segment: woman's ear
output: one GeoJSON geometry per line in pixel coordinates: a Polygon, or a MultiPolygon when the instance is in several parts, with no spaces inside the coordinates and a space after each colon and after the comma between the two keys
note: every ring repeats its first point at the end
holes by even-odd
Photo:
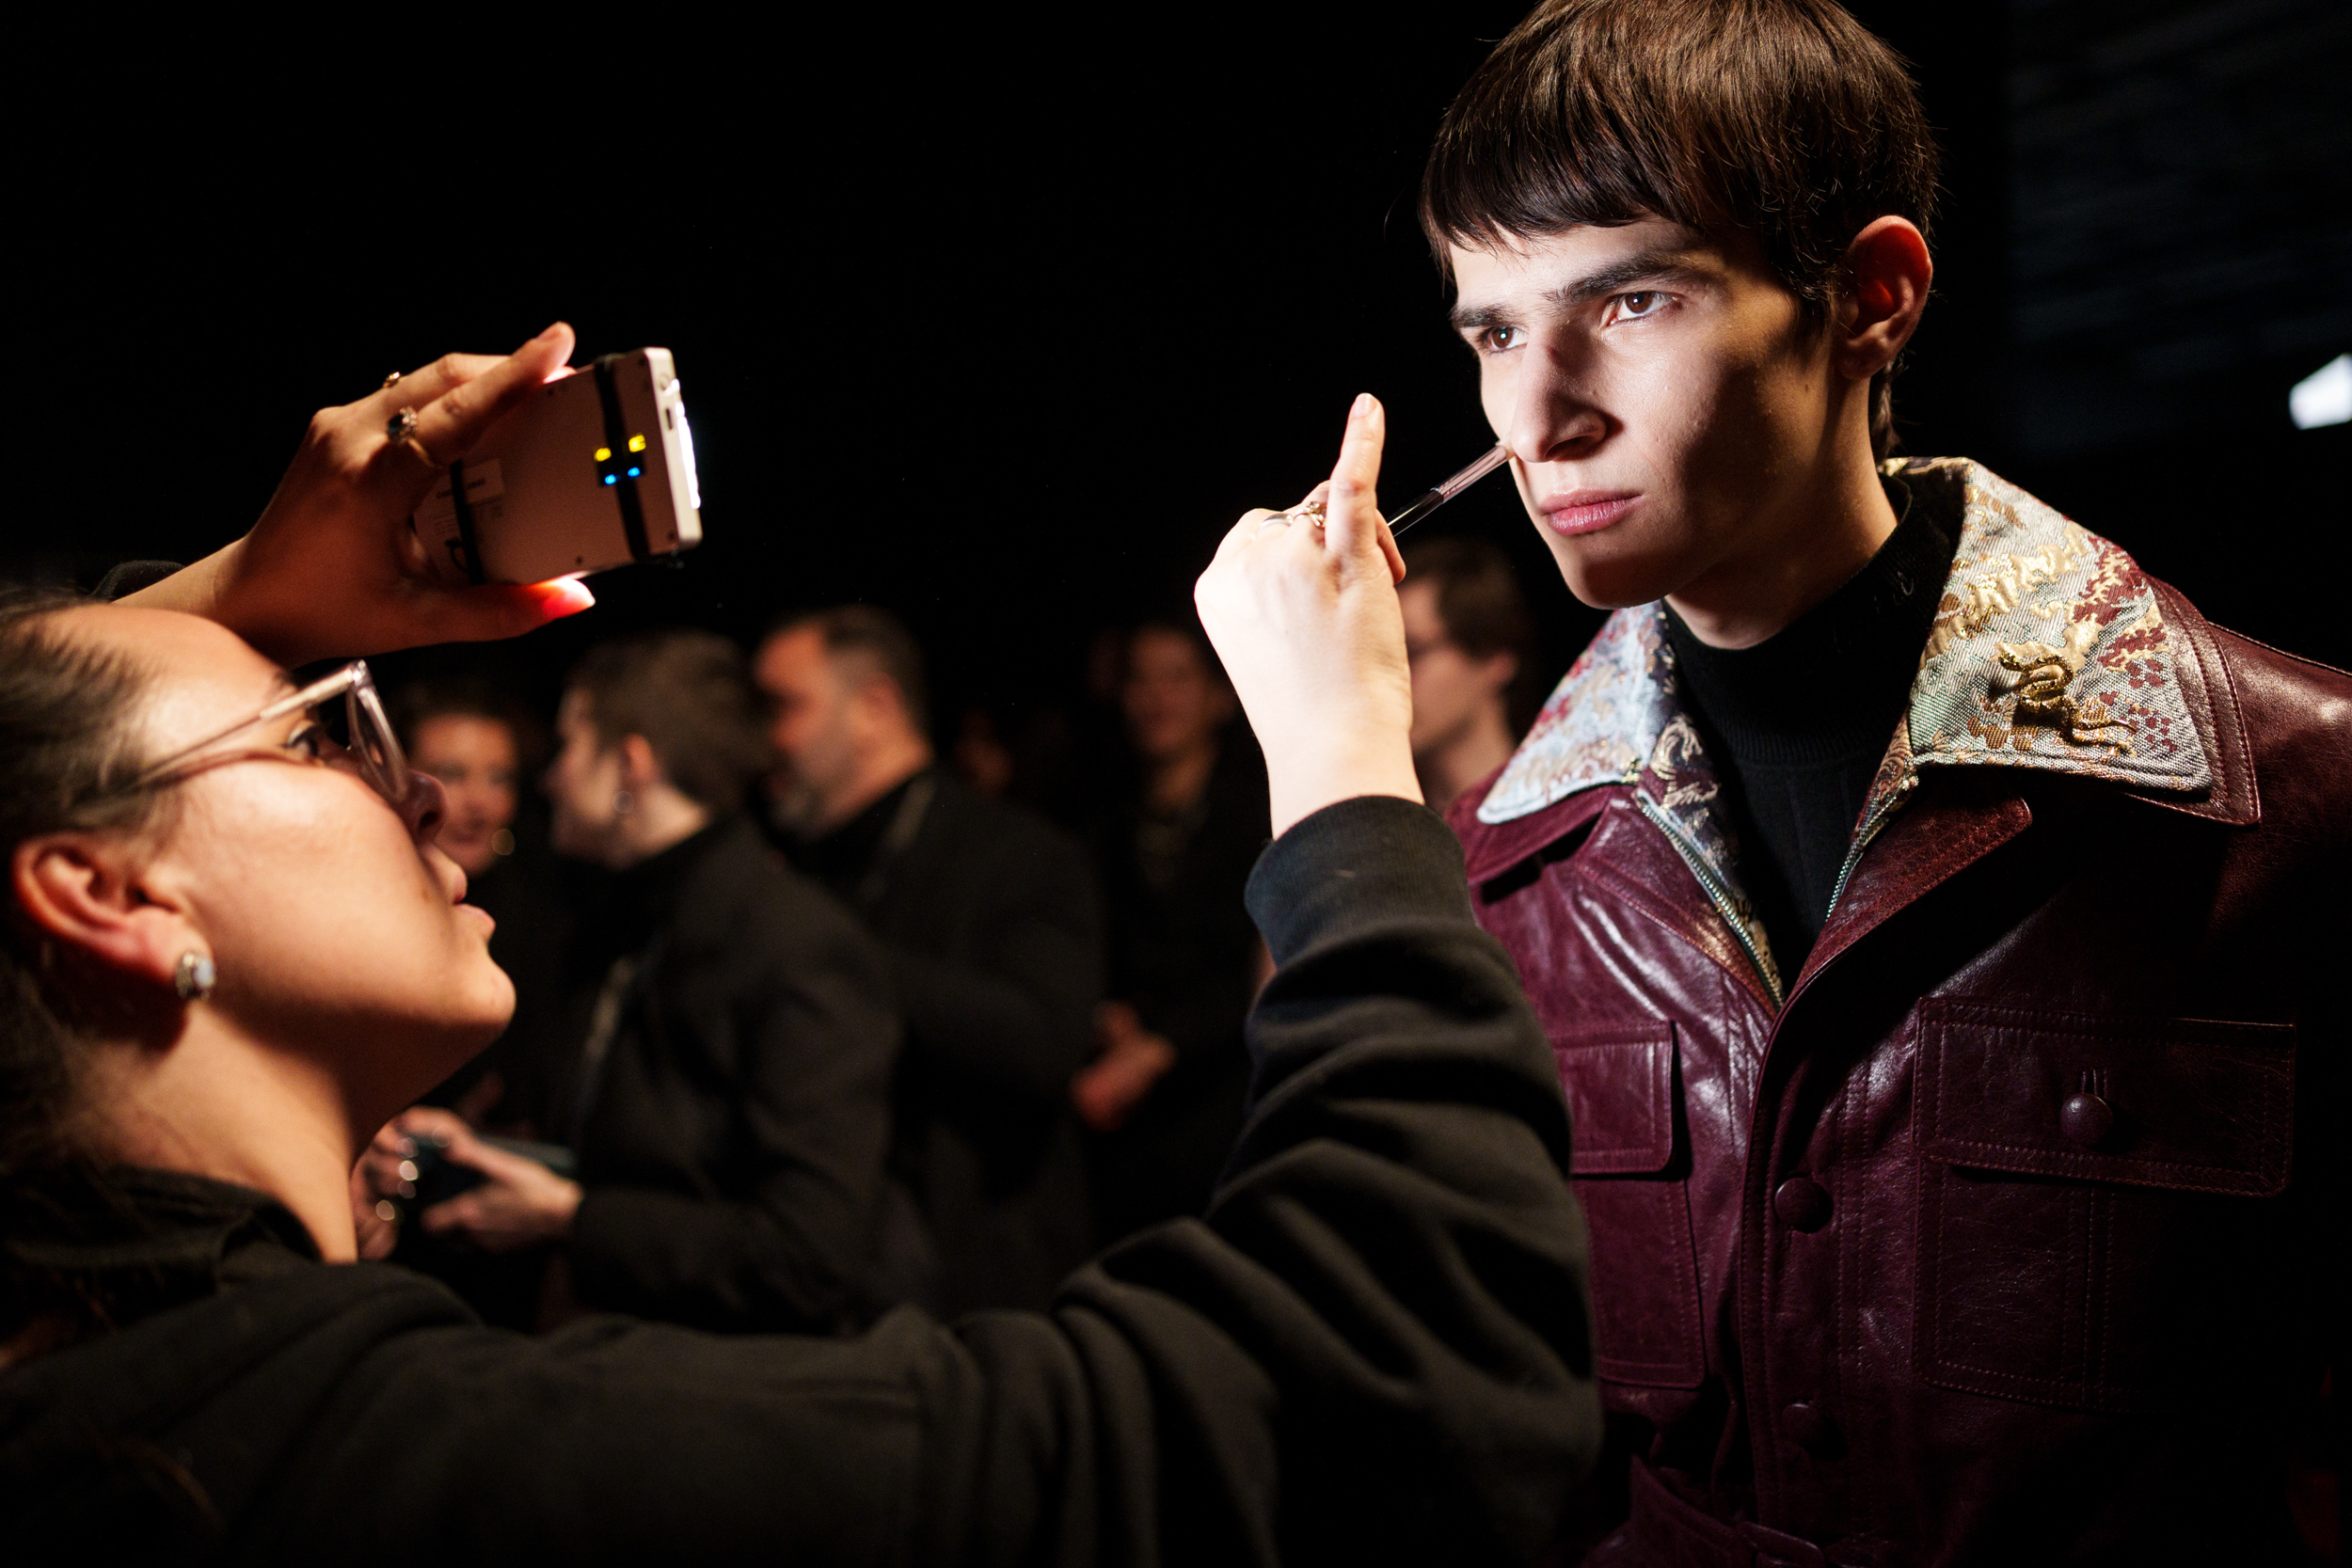
{"type": "Polygon", "coordinates": [[[209,959],[210,946],[189,923],[175,898],[153,886],[145,866],[120,841],[84,832],[60,832],[37,836],[18,844],[11,860],[11,892],[25,915],[44,935],[116,972],[158,985],[170,985],[183,954],[193,952],[209,959]]]}
{"type": "Polygon", "coordinates": [[[1848,293],[1838,303],[1836,355],[1839,371],[1851,380],[1865,381],[1891,364],[1915,330],[1928,299],[1934,268],[1924,239],[1915,226],[1901,217],[1884,216],[1866,226],[1850,246],[1844,261],[1848,293]]]}

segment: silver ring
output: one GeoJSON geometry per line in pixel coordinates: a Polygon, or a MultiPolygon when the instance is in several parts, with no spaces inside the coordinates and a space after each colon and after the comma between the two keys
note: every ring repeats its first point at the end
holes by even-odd
{"type": "Polygon", "coordinates": [[[1313,500],[1289,510],[1284,515],[1287,519],[1307,521],[1319,531],[1327,527],[1326,504],[1320,500],[1313,500]]]}
{"type": "Polygon", "coordinates": [[[415,411],[409,408],[402,408],[388,420],[386,428],[388,439],[395,444],[411,440],[421,421],[415,411]]]}
{"type": "Polygon", "coordinates": [[[394,386],[403,379],[404,372],[398,370],[394,370],[386,376],[381,385],[379,389],[387,389],[394,386]]]}

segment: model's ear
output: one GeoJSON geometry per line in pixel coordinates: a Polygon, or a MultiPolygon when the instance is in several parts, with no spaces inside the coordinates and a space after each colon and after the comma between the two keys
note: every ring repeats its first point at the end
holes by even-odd
{"type": "Polygon", "coordinates": [[[1865,381],[1892,363],[1917,325],[1929,295],[1933,267],[1924,238],[1915,225],[1901,217],[1886,216],[1874,220],[1856,236],[1846,256],[1847,293],[1838,304],[1836,356],[1839,372],[1852,380],[1865,381]]]}
{"type": "Polygon", "coordinates": [[[117,974],[159,986],[170,986],[182,955],[192,952],[210,959],[210,945],[189,922],[178,900],[147,876],[147,865],[123,842],[96,834],[68,832],[36,836],[18,845],[11,861],[11,890],[21,911],[43,935],[117,974]]]}

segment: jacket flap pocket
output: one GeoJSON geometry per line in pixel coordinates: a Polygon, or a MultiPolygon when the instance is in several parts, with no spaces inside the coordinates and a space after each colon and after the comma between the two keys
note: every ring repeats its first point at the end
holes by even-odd
{"type": "Polygon", "coordinates": [[[2111,1018],[1933,1000],[1918,1009],[1918,1132],[1926,1156],[1964,1167],[2188,1191],[2263,1196],[2284,1190],[2291,1157],[2295,1032],[2290,1025],[2182,1020],[2111,1018]]]}
{"type": "Polygon", "coordinates": [[[1571,1172],[1578,1176],[1652,1174],[1665,1170],[1675,1156],[1675,1098],[1676,1037],[1672,1022],[1579,1032],[1553,1039],[1555,1057],[1571,1118],[1571,1172]]]}

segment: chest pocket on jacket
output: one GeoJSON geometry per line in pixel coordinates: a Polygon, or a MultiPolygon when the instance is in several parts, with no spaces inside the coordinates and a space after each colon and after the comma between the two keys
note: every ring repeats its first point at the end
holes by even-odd
{"type": "Polygon", "coordinates": [[[1573,1184],[1589,1224],[1596,1319],[1596,1370],[1600,1378],[1638,1386],[1694,1389],[1705,1380],[1703,1321],[1682,1143],[1675,1028],[1670,1022],[1556,1036],[1552,1044],[1571,1118],[1573,1184]]]}
{"type": "Polygon", "coordinates": [[[2061,1015],[1931,1000],[1918,1013],[1916,1132],[1920,1148],[1915,1352],[1920,1376],[1938,1386],[2070,1408],[2133,1414],[2177,1402],[2259,1304],[2260,1281],[2275,1269],[2274,1199],[2287,1185],[2292,1143],[2294,1031],[2285,1025],[2061,1015]]]}

